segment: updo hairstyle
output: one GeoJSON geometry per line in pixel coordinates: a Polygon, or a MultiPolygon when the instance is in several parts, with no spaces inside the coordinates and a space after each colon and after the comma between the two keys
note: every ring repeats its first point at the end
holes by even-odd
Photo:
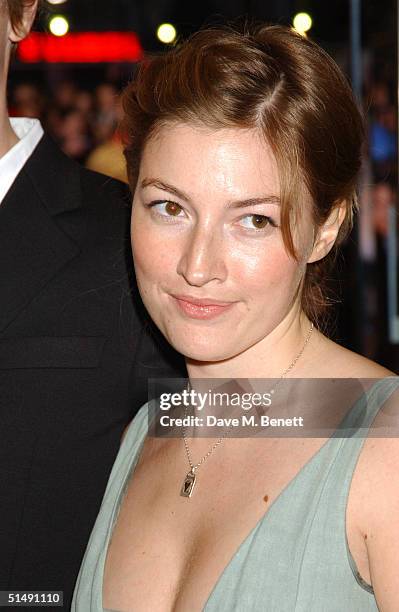
{"type": "Polygon", "coordinates": [[[243,32],[227,28],[204,29],[164,54],[143,61],[134,79],[125,90],[123,100],[125,115],[122,127],[126,144],[125,153],[131,190],[135,191],[142,151],[147,141],[160,127],[172,122],[183,122],[216,130],[226,128],[258,129],[274,152],[279,174],[281,207],[281,231],[287,251],[297,259],[291,230],[305,205],[311,206],[315,233],[338,205],[344,205],[346,214],[333,249],[320,261],[308,264],[302,288],[301,302],[304,312],[319,327],[329,302],[323,287],[335,258],[336,250],[350,231],[357,203],[356,190],[357,177],[361,164],[361,152],[364,133],[363,122],[347,80],[331,57],[314,42],[283,26],[246,26],[243,32]]]}

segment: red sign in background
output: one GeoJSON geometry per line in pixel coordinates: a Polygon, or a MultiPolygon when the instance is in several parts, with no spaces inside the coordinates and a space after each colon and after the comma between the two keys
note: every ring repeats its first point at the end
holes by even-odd
{"type": "Polygon", "coordinates": [[[44,62],[51,63],[91,63],[114,62],[136,62],[143,58],[143,51],[137,34],[129,32],[81,32],[69,33],[64,36],[60,37],[44,33],[33,32],[18,45],[18,59],[23,62],[32,63],[44,62]]]}

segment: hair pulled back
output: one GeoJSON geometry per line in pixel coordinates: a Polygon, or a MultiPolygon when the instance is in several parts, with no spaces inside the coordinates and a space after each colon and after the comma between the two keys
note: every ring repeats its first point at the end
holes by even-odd
{"type": "Polygon", "coordinates": [[[165,54],[148,59],[142,63],[134,80],[125,90],[123,100],[125,115],[122,127],[126,144],[125,152],[130,185],[133,191],[136,186],[142,150],[146,142],[159,127],[170,121],[204,125],[212,129],[230,128],[259,129],[275,155],[280,179],[281,227],[284,244],[291,255],[297,258],[291,230],[306,200],[310,201],[315,230],[323,224],[338,205],[345,205],[346,215],[333,249],[323,260],[308,264],[302,290],[302,307],[310,319],[320,326],[320,316],[329,304],[323,286],[337,248],[350,230],[357,202],[356,193],[357,176],[361,165],[361,151],[364,132],[362,119],[347,80],[330,56],[314,42],[283,26],[246,26],[243,31],[227,28],[213,28],[202,30],[165,54]]]}

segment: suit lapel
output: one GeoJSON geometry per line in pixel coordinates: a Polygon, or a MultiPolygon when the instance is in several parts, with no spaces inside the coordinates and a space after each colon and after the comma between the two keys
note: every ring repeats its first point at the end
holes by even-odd
{"type": "Polygon", "coordinates": [[[75,241],[61,229],[56,220],[58,214],[81,206],[78,169],[68,160],[64,161],[63,157],[48,159],[52,147],[58,152],[55,146],[50,144],[43,139],[17,178],[0,207],[0,332],[4,332],[8,326],[35,297],[67,262],[78,255],[80,250],[75,241]],[[61,171],[71,167],[73,172],[66,173],[61,171]],[[60,159],[65,164],[63,169],[60,159]]]}

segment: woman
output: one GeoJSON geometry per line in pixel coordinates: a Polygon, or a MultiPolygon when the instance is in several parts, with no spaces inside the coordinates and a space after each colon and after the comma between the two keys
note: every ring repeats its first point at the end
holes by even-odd
{"type": "MultiPolygon", "coordinates": [[[[128,172],[133,193],[132,242],[138,285],[147,310],[168,341],[185,356],[191,385],[197,379],[336,378],[380,378],[350,412],[366,428],[398,384],[389,371],[331,342],[317,328],[325,299],[320,285],[336,248],[350,229],[363,134],[362,122],[347,83],[334,62],[315,44],[283,27],[273,26],[240,33],[225,29],[202,31],[179,47],[145,65],[125,93],[128,172]]],[[[77,582],[73,610],[167,611],[171,610],[366,611],[399,609],[399,591],[395,586],[399,536],[398,476],[399,447],[396,440],[356,439],[213,438],[188,437],[185,428],[179,438],[149,437],[146,405],[131,423],[117,458],[77,582]]]]}

